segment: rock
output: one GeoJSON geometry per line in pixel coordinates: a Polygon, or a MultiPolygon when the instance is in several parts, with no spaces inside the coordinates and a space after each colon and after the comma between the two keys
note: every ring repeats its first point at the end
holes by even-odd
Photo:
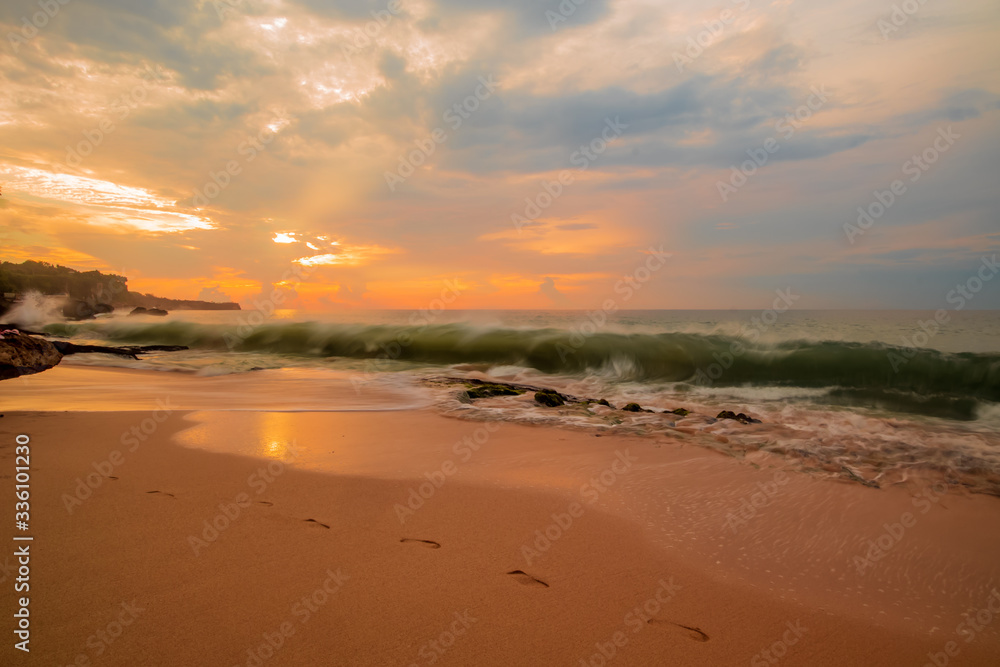
{"type": "Polygon", "coordinates": [[[62,313],[65,318],[69,320],[79,320],[92,319],[95,314],[95,310],[87,302],[79,300],[68,301],[64,306],[62,313]]]}
{"type": "Polygon", "coordinates": [[[644,409],[637,403],[627,403],[622,409],[623,411],[634,412],[653,412],[652,410],[644,409]]]}
{"type": "Polygon", "coordinates": [[[4,330],[17,329],[16,333],[19,333],[34,336],[54,336],[56,335],[41,332],[31,331],[16,323],[0,323],[0,336],[4,330]]]}
{"type": "Polygon", "coordinates": [[[614,408],[614,406],[610,404],[607,400],[603,398],[597,401],[596,400],[596,404],[601,405],[608,407],[614,408]]]}
{"type": "Polygon", "coordinates": [[[673,410],[665,410],[664,413],[669,414],[673,414],[681,416],[685,416],[689,415],[692,411],[682,408],[677,408],[673,410]]]}
{"type": "Polygon", "coordinates": [[[60,362],[63,356],[51,342],[40,338],[36,338],[23,334],[5,334],[0,341],[0,379],[7,379],[23,375],[37,373],[52,368],[60,362]]]}
{"type": "Polygon", "coordinates": [[[81,353],[102,353],[138,359],[137,355],[150,352],[161,351],[170,352],[188,350],[188,346],[170,345],[154,345],[113,347],[93,345],[80,345],[65,341],[56,341],[52,343],[63,356],[81,353]]]}
{"type": "Polygon", "coordinates": [[[143,307],[135,307],[128,315],[130,316],[139,315],[167,316],[168,311],[156,308],[147,309],[143,307]]]}
{"type": "Polygon", "coordinates": [[[750,417],[742,412],[737,414],[730,411],[726,410],[719,413],[716,418],[719,419],[728,419],[737,421],[743,424],[761,423],[761,421],[750,417]]]}
{"type": "Polygon", "coordinates": [[[101,314],[112,313],[115,309],[113,305],[104,303],[98,303],[93,306],[93,310],[95,314],[101,314]]]}
{"type": "Polygon", "coordinates": [[[50,341],[20,333],[3,333],[0,337],[0,379],[7,379],[27,374],[37,373],[51,368],[59,363],[63,356],[80,353],[103,353],[137,359],[139,354],[157,351],[178,351],[187,350],[187,346],[163,345],[113,347],[90,345],[80,345],[64,341],[50,341]]]}
{"type": "Polygon", "coordinates": [[[542,390],[535,393],[534,397],[535,401],[541,405],[548,407],[556,407],[565,405],[565,397],[557,392],[552,390],[542,390]]]}
{"type": "Polygon", "coordinates": [[[487,383],[481,384],[468,384],[465,392],[469,399],[476,399],[497,396],[519,395],[524,393],[524,390],[515,388],[504,384],[487,383]]]}
{"type": "Polygon", "coordinates": [[[188,346],[178,345],[144,345],[140,346],[125,346],[121,348],[111,348],[114,349],[120,349],[132,352],[137,354],[157,351],[166,352],[182,351],[190,349],[188,346]]]}

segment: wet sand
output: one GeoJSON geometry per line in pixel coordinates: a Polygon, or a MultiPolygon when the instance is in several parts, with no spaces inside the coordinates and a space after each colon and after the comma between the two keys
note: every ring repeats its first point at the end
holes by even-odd
{"type": "MultiPolygon", "coordinates": [[[[3,664],[114,665],[768,665],[911,665],[937,664],[995,665],[1000,657],[1000,580],[1000,500],[913,485],[876,490],[784,470],[780,459],[739,461],[676,439],[596,436],[582,431],[447,419],[427,411],[307,413],[162,411],[10,413],[0,420],[0,480],[13,486],[15,435],[31,438],[31,655],[14,650],[10,632],[0,651],[3,664]]],[[[17,605],[9,574],[0,598],[7,619],[17,605]]],[[[2,525],[13,526],[13,496],[6,492],[2,525]]]]}

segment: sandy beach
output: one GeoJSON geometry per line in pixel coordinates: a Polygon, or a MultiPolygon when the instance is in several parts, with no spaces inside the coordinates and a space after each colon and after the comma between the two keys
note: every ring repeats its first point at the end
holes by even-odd
{"type": "MultiPolygon", "coordinates": [[[[998,499],[909,484],[878,490],[783,470],[780,459],[749,464],[676,439],[589,435],[583,431],[450,419],[427,411],[294,413],[139,409],[125,412],[6,412],[0,424],[4,485],[13,485],[17,435],[31,438],[30,657],[14,649],[9,633],[2,650],[4,664],[113,665],[735,665],[994,665],[999,654],[998,499]]],[[[9,384],[15,387],[95,371],[67,368],[9,384]]],[[[7,564],[1,600],[8,618],[17,601],[11,584],[15,572],[7,564]]],[[[5,492],[4,526],[13,526],[13,496],[5,492]]],[[[124,381],[143,374],[118,370],[124,381]]]]}
{"type": "Polygon", "coordinates": [[[860,2],[644,0],[146,0],[3,0],[0,12],[0,342],[0,667],[1000,667],[1000,101],[998,0],[860,2]]]}

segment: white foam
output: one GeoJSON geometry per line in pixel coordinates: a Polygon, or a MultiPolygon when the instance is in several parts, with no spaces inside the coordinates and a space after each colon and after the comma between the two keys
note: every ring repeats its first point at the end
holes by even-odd
{"type": "Polygon", "coordinates": [[[4,319],[9,322],[18,324],[26,328],[38,328],[51,323],[62,321],[60,313],[64,301],[64,297],[45,296],[36,291],[29,291],[23,295],[22,300],[15,305],[4,315],[4,319]]]}

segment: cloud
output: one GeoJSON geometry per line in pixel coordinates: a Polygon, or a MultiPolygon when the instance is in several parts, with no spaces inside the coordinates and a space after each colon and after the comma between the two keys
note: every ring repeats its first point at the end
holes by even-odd
{"type": "MultiPolygon", "coordinates": [[[[682,72],[672,57],[720,11],[694,0],[669,3],[549,0],[409,0],[382,26],[371,15],[389,8],[388,0],[241,1],[221,18],[210,1],[75,0],[14,52],[0,53],[1,237],[5,253],[22,258],[36,252],[71,263],[122,270],[188,298],[207,283],[239,299],[278,282],[290,267],[312,265],[316,273],[298,291],[302,304],[417,305],[433,299],[443,273],[463,277],[470,307],[515,307],[556,302],[570,293],[581,306],[601,297],[602,281],[566,278],[594,271],[630,271],[636,249],[665,242],[675,253],[677,271],[699,279],[683,297],[695,304],[759,289],[776,276],[814,272],[830,282],[823,295],[856,288],[854,265],[875,262],[886,275],[921,264],[939,278],[976,252],[996,224],[995,156],[1000,148],[1000,104],[991,67],[998,18],[990,3],[975,1],[940,11],[927,6],[907,26],[920,29],[921,39],[869,39],[880,12],[869,5],[751,4],[682,72]],[[877,188],[885,189],[942,124],[953,124],[963,139],[852,249],[843,244],[842,227],[877,188]],[[727,203],[720,200],[716,183],[775,135],[782,146],[727,203]],[[828,85],[831,99],[789,137],[778,135],[775,123],[804,104],[815,85],[828,85]],[[398,189],[389,192],[384,178],[440,128],[447,132],[398,189]],[[482,77],[494,77],[498,88],[454,128],[444,114],[474,93],[482,77]],[[601,143],[609,118],[628,126],[593,159],[580,162],[578,150],[601,143]],[[510,221],[543,192],[552,199],[518,232],[510,221]],[[269,127],[279,128],[272,141],[251,152],[245,149],[269,127]],[[573,180],[556,196],[544,188],[565,171],[573,180]],[[194,194],[222,180],[218,195],[199,202],[194,194]],[[71,151],[88,142],[86,157],[69,166],[71,151]],[[373,34],[349,53],[345,48],[367,29],[373,34]]],[[[651,285],[636,296],[636,307],[674,306],[678,291],[651,285]]],[[[19,30],[22,16],[35,4],[0,5],[0,34],[19,30]]]]}
{"type": "Polygon", "coordinates": [[[538,292],[544,296],[555,305],[560,306],[566,306],[569,302],[567,296],[558,290],[555,285],[555,280],[551,277],[546,277],[539,286],[538,292]]]}
{"type": "Polygon", "coordinates": [[[220,290],[217,285],[214,285],[203,288],[199,293],[197,299],[200,300],[214,302],[233,302],[232,298],[220,290]]]}

